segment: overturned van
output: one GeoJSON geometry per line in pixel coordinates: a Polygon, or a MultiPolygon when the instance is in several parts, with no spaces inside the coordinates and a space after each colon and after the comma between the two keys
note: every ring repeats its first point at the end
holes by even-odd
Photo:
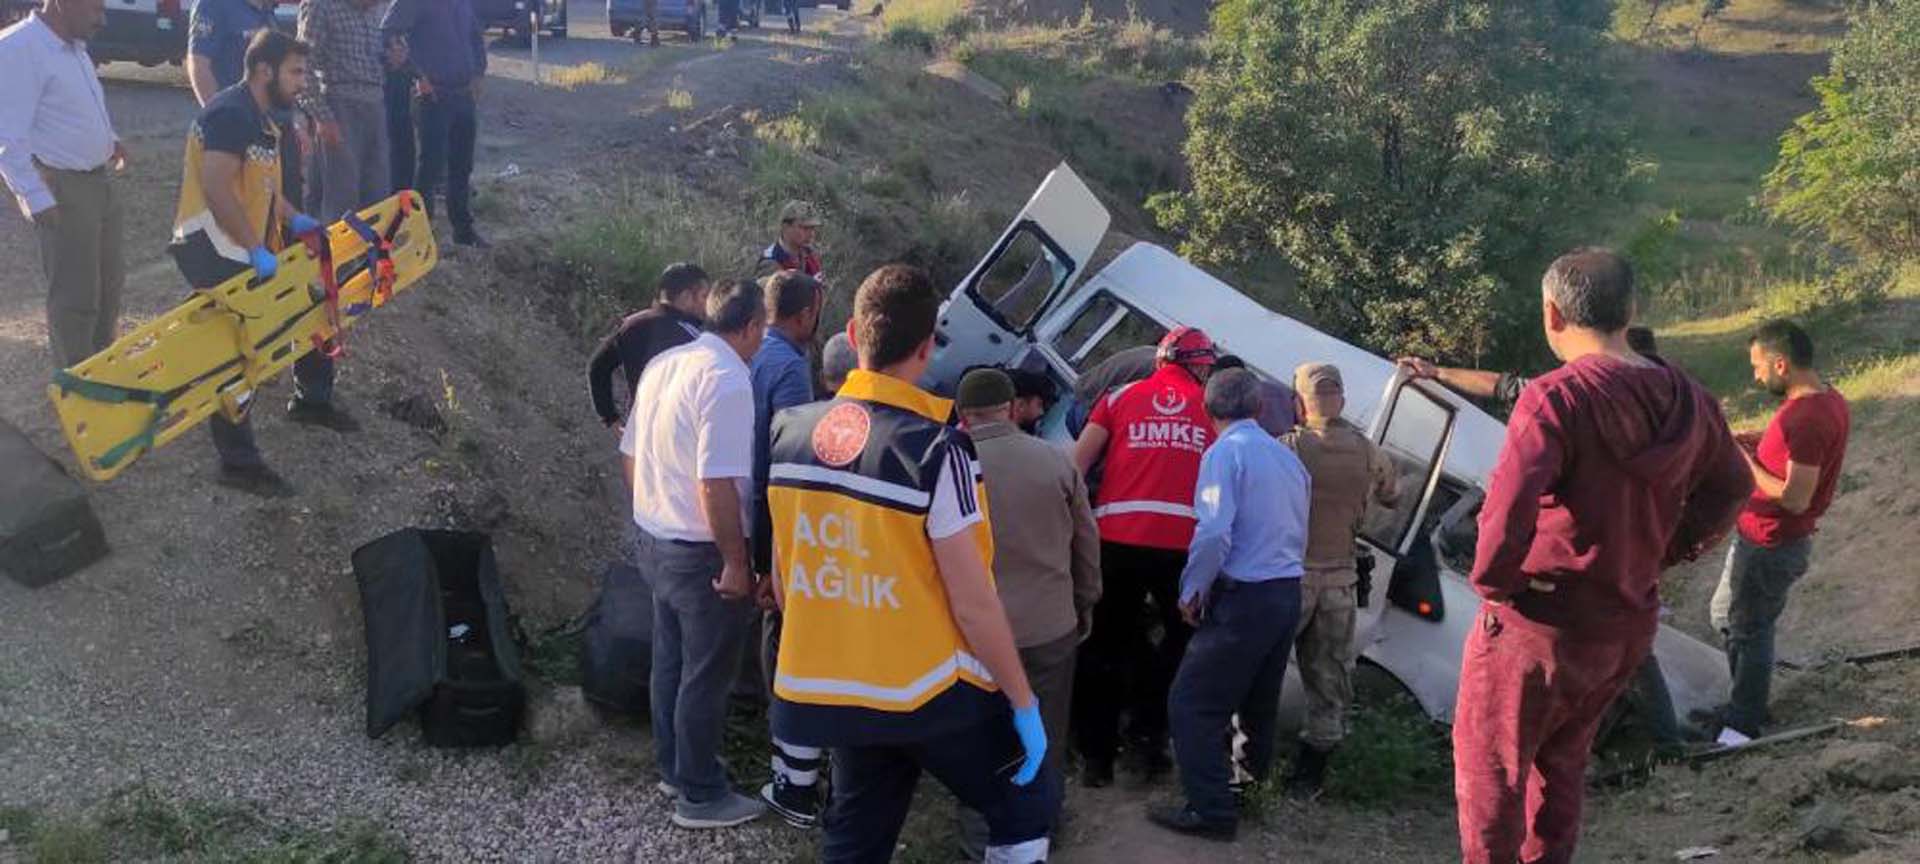
{"type": "MultiPolygon", "coordinates": [[[[1394,508],[1375,507],[1356,540],[1378,560],[1369,601],[1356,622],[1357,654],[1397,678],[1436,721],[1451,722],[1465,637],[1481,602],[1463,577],[1472,569],[1479,503],[1503,440],[1505,424],[1445,388],[1406,379],[1391,361],[1275,313],[1160,246],[1137,242],[1096,273],[1083,272],[1111,221],[1108,211],[1066,164],[1052,171],[985,257],[961,283],[941,311],[935,359],[924,384],[949,394],[964,370],[980,364],[999,364],[1050,375],[1066,395],[1041,422],[1043,434],[1062,441],[1071,437],[1067,419],[1080,413],[1072,395],[1079,376],[1122,349],[1154,344],[1174,325],[1197,326],[1260,374],[1285,382],[1302,362],[1332,362],[1341,368],[1347,386],[1346,418],[1370,432],[1399,469],[1402,494],[1394,508]]],[[[1664,625],[1654,645],[1679,716],[1724,702],[1730,685],[1722,652],[1664,625]]],[[[1283,694],[1283,716],[1295,721],[1303,705],[1296,671],[1290,668],[1283,694]]]]}

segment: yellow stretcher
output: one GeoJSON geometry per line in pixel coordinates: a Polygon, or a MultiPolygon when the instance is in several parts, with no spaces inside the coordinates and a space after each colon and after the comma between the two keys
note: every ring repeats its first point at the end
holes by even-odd
{"type": "Polygon", "coordinates": [[[257,283],[251,269],[208,291],[196,291],[187,302],[132,331],[101,352],[75,366],[55,373],[48,391],[66,438],[87,474],[97,482],[111,479],[149,450],[168,443],[218,411],[234,422],[243,417],[257,387],[311,350],[340,351],[342,331],[432,270],[438,259],[429,221],[416,192],[404,191],[324,228],[325,249],[318,232],[280,252],[276,276],[257,283]]]}

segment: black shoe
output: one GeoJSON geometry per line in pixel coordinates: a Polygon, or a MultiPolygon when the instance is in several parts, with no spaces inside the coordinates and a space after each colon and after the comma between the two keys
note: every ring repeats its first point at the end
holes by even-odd
{"type": "Polygon", "coordinates": [[[486,249],[491,248],[491,243],[470,228],[469,230],[456,232],[453,239],[454,244],[479,249],[486,249]]]}
{"type": "Polygon", "coordinates": [[[342,434],[350,434],[360,432],[361,428],[357,420],[343,409],[330,403],[316,403],[294,398],[287,405],[287,417],[290,421],[304,425],[326,428],[342,434]]]}
{"type": "Polygon", "coordinates": [[[1285,784],[1286,793],[1291,799],[1303,801],[1310,800],[1318,797],[1323,787],[1326,769],[1332,750],[1320,750],[1302,742],[1297,753],[1290,773],[1285,784]]]}
{"type": "Polygon", "coordinates": [[[794,827],[808,830],[817,824],[822,810],[818,785],[801,786],[790,783],[776,772],[772,781],[764,785],[760,791],[760,798],[773,811],[794,827]]]}
{"type": "Polygon", "coordinates": [[[293,486],[271,468],[263,464],[252,466],[233,466],[222,464],[216,480],[221,485],[245,493],[265,498],[279,499],[292,497],[296,492],[293,486]]]}
{"type": "Polygon", "coordinates": [[[1111,758],[1094,758],[1090,757],[1085,760],[1081,775],[1081,784],[1087,788],[1104,788],[1112,785],[1114,778],[1114,764],[1111,758]]]}
{"type": "Polygon", "coordinates": [[[1154,824],[1173,832],[1218,842],[1232,842],[1237,836],[1237,821],[1215,822],[1206,820],[1189,807],[1170,805],[1153,805],[1148,808],[1148,819],[1154,824]]]}

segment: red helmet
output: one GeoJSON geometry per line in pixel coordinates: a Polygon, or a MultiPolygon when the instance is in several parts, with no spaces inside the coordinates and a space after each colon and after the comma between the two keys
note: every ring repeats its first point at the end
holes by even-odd
{"type": "Polygon", "coordinates": [[[1175,364],[1185,366],[1214,366],[1218,356],[1213,342],[1205,332],[1197,328],[1180,325],[1168,332],[1158,345],[1156,360],[1159,365],[1175,364]]]}

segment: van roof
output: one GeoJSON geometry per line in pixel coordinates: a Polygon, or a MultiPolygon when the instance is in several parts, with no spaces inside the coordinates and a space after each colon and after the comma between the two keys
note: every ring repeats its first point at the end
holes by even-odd
{"type": "MultiPolygon", "coordinates": [[[[1090,279],[1080,291],[1107,290],[1130,305],[1158,319],[1201,328],[1220,346],[1268,375],[1290,384],[1295,367],[1308,362],[1332,362],[1341,369],[1347,394],[1346,419],[1369,428],[1395,371],[1395,363],[1267,308],[1166,249],[1143,241],[1130,247],[1090,279]]],[[[1505,435],[1505,425],[1466,399],[1441,386],[1429,389],[1458,408],[1455,433],[1445,455],[1444,472],[1484,488],[1505,435]]]]}

